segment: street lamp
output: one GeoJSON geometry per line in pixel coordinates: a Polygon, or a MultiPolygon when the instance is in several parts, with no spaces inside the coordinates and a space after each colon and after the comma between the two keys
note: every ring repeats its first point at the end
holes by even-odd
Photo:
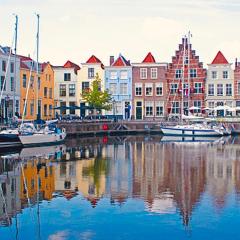
{"type": "Polygon", "coordinates": [[[116,102],[114,98],[112,102],[113,111],[114,121],[116,121],[115,111],[116,109],[115,110],[116,104],[116,102]]]}

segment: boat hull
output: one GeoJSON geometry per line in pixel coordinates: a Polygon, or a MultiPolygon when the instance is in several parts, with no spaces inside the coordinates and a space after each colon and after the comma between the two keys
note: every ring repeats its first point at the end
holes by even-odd
{"type": "Polygon", "coordinates": [[[57,144],[61,143],[65,140],[66,136],[66,133],[64,132],[60,133],[44,134],[20,135],[19,137],[21,142],[23,146],[39,146],[46,145],[57,144]]]}
{"type": "Polygon", "coordinates": [[[0,148],[3,148],[15,146],[20,146],[22,145],[20,140],[18,134],[0,134],[0,148]]]}
{"type": "Polygon", "coordinates": [[[220,133],[213,129],[192,129],[182,128],[166,127],[162,127],[161,129],[164,135],[166,135],[171,136],[169,135],[176,136],[188,136],[190,137],[195,136],[199,136],[204,137],[202,136],[209,137],[218,137],[224,135],[220,133]]]}

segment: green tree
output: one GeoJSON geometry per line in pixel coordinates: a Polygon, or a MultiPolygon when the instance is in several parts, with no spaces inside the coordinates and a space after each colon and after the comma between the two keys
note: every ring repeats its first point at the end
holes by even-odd
{"type": "Polygon", "coordinates": [[[89,105],[89,107],[93,108],[95,111],[96,109],[100,110],[104,109],[105,110],[110,110],[112,107],[112,101],[111,94],[109,94],[107,90],[102,91],[101,88],[101,80],[97,72],[96,76],[91,85],[92,87],[88,89],[85,89],[82,95],[84,101],[85,100],[89,105]]]}

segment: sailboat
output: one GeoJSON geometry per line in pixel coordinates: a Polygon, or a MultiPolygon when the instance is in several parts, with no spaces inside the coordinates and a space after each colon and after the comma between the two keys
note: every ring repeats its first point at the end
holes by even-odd
{"type": "MultiPolygon", "coordinates": [[[[34,124],[23,124],[23,120],[22,118],[22,123],[20,127],[19,136],[19,138],[23,146],[27,146],[46,145],[60,143],[64,141],[66,137],[66,134],[65,129],[61,129],[56,127],[52,129],[51,130],[47,124],[44,128],[43,128],[39,130],[35,128],[34,124]]],[[[37,19],[37,67],[36,71],[37,71],[37,78],[38,80],[39,68],[39,60],[38,62],[39,54],[39,21],[40,15],[36,13],[37,19]]],[[[38,106],[36,103],[37,116],[39,117],[38,110],[38,106]]],[[[25,112],[26,105],[26,101],[25,101],[23,113],[25,112]]],[[[38,89],[38,85],[37,79],[36,81],[36,90],[38,89]]],[[[38,102],[38,94],[37,97],[36,102],[38,102]]],[[[28,84],[28,88],[30,87],[30,84],[28,84]]],[[[28,90],[27,91],[26,95],[27,93],[28,95],[28,90]]]]}
{"type": "MultiPolygon", "coordinates": [[[[225,131],[223,127],[215,126],[211,126],[206,123],[208,122],[204,122],[204,118],[202,117],[198,117],[191,115],[189,110],[190,110],[196,107],[193,106],[189,108],[188,108],[189,115],[188,116],[184,115],[184,82],[184,72],[185,62],[184,64],[185,58],[185,47],[186,42],[184,41],[187,41],[188,45],[188,53],[189,55],[190,47],[190,33],[189,31],[188,38],[184,37],[183,45],[182,70],[182,78],[181,85],[182,83],[181,100],[181,108],[180,117],[181,123],[174,126],[161,126],[162,133],[165,135],[180,136],[191,136],[212,137],[221,136],[225,135],[225,131]],[[196,120],[202,123],[187,124],[183,124],[184,119],[185,120],[191,121],[196,120]]],[[[188,57],[188,78],[189,76],[189,67],[190,59],[188,55],[188,57]]],[[[190,93],[190,89],[189,78],[188,81],[188,93],[190,93]]],[[[189,101],[189,96],[188,99],[189,101]]],[[[188,106],[189,107],[189,103],[188,106]]]]}
{"type": "MultiPolygon", "coordinates": [[[[19,137],[19,132],[17,128],[7,128],[0,131],[0,148],[4,148],[12,146],[21,146],[21,143],[19,137]]],[[[17,54],[17,42],[18,22],[18,15],[15,15],[15,21],[14,38],[14,42],[13,42],[12,41],[12,45],[8,54],[8,58],[7,62],[6,71],[5,73],[3,85],[0,96],[0,103],[1,101],[3,96],[4,86],[6,86],[6,81],[9,67],[10,63],[10,59],[12,55],[12,52],[13,44],[14,43],[14,68],[15,66],[14,72],[15,74],[16,75],[16,70],[17,66],[16,62],[17,54]]],[[[13,114],[14,116],[15,104],[15,95],[16,87],[15,89],[16,83],[15,84],[16,78],[16,76],[14,78],[13,84],[14,88],[13,94],[13,114]]]]}

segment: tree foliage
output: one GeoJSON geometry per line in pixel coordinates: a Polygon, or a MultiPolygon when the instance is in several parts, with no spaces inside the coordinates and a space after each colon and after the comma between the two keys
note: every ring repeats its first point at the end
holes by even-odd
{"type": "Polygon", "coordinates": [[[89,106],[93,108],[94,109],[99,109],[110,110],[112,106],[111,102],[112,100],[111,96],[108,92],[107,90],[102,91],[101,88],[101,80],[97,72],[96,76],[91,85],[91,88],[87,89],[85,89],[82,95],[84,101],[85,100],[89,105],[89,106]]]}

